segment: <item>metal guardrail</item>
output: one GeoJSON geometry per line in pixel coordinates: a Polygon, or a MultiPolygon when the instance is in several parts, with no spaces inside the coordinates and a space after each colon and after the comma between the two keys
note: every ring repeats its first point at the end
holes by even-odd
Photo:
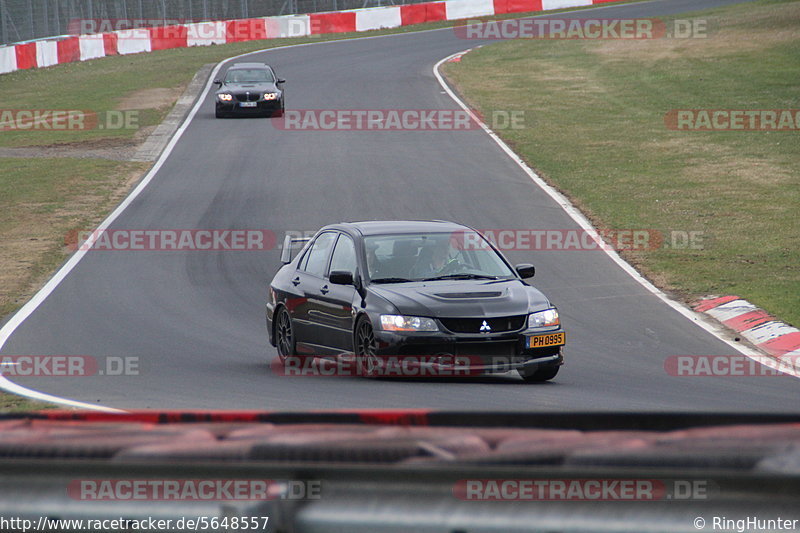
{"type": "Polygon", "coordinates": [[[109,29],[125,29],[132,26],[151,26],[211,20],[221,20],[318,12],[417,3],[427,0],[0,0],[0,44],[9,44],[73,33],[93,33],[92,28],[109,29]]]}

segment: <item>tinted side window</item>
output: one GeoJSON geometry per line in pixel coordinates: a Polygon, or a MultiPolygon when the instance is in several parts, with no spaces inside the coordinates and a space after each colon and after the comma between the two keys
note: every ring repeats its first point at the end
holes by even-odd
{"type": "Polygon", "coordinates": [[[333,254],[330,267],[330,271],[343,271],[355,273],[357,263],[354,244],[351,238],[345,235],[341,235],[336,244],[333,254]]]}
{"type": "Polygon", "coordinates": [[[309,274],[319,277],[323,277],[325,273],[330,252],[333,243],[336,237],[336,233],[326,232],[317,237],[304,260],[304,264],[302,268],[309,274]]]}

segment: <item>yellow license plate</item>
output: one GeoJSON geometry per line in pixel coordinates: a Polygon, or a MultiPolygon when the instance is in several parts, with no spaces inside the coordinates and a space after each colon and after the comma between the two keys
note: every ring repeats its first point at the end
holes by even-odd
{"type": "Polygon", "coordinates": [[[529,337],[528,344],[528,348],[539,348],[544,347],[557,346],[565,344],[565,332],[560,332],[558,333],[548,334],[529,337]]]}

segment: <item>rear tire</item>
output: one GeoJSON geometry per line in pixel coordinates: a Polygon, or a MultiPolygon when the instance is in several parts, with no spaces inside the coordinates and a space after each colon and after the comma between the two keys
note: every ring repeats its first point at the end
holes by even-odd
{"type": "Polygon", "coordinates": [[[532,371],[525,371],[519,368],[518,372],[524,381],[528,383],[539,383],[551,380],[558,374],[561,365],[548,365],[539,367],[532,371]]]}
{"type": "Polygon", "coordinates": [[[278,356],[281,362],[285,363],[287,358],[296,355],[296,339],[292,322],[288,311],[282,306],[278,312],[275,321],[275,333],[276,347],[278,352],[278,356]]]}

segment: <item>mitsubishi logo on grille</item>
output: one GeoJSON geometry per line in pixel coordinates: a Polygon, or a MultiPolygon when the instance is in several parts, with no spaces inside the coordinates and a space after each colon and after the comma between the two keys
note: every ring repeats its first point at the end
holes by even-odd
{"type": "Polygon", "coordinates": [[[487,333],[491,331],[491,328],[488,323],[484,320],[482,323],[482,324],[479,329],[479,331],[483,333],[487,333]]]}

